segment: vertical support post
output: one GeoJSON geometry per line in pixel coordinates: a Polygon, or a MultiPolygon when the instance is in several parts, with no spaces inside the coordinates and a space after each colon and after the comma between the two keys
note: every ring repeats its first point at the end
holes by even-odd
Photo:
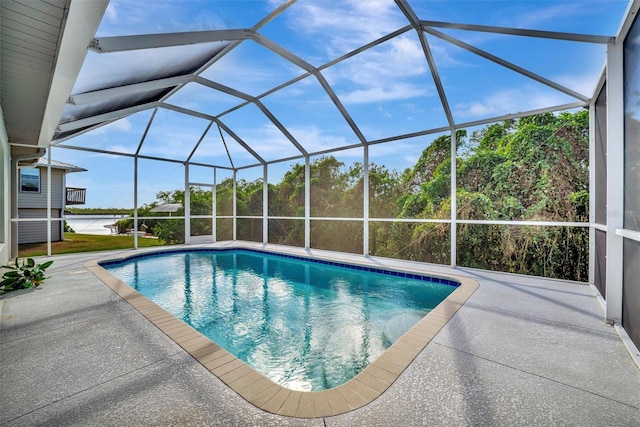
{"type": "Polygon", "coordinates": [[[451,207],[450,242],[450,264],[452,268],[456,268],[457,256],[457,183],[456,179],[457,171],[457,129],[453,126],[451,129],[451,148],[450,146],[451,154],[450,153],[451,161],[451,175],[450,179],[451,195],[451,207]]]}
{"type": "Polygon", "coordinates": [[[191,244],[191,234],[190,219],[191,215],[190,210],[190,194],[189,167],[189,163],[185,163],[185,173],[184,196],[184,212],[185,216],[184,223],[185,244],[191,244]]]}
{"type": "Polygon", "coordinates": [[[133,180],[134,188],[134,193],[133,197],[134,201],[134,249],[138,249],[138,236],[137,232],[138,222],[138,158],[137,154],[134,158],[134,176],[133,180]]]}
{"type": "Polygon", "coordinates": [[[363,169],[363,255],[368,257],[369,253],[369,144],[364,144],[363,169]]]}
{"type": "Polygon", "coordinates": [[[310,249],[310,195],[311,191],[310,164],[310,157],[305,155],[305,227],[304,225],[305,233],[305,249],[310,249]]]}
{"type": "Polygon", "coordinates": [[[237,240],[237,184],[236,186],[237,171],[235,168],[233,171],[233,185],[232,198],[233,196],[232,203],[232,216],[233,214],[232,227],[233,232],[232,235],[232,240],[237,240]]]}
{"type": "Polygon", "coordinates": [[[19,253],[18,239],[19,225],[17,221],[19,217],[18,200],[18,196],[20,188],[20,180],[19,175],[18,160],[11,159],[11,168],[10,175],[11,179],[9,185],[11,190],[10,223],[10,253],[9,258],[12,259],[17,257],[19,253]]]}
{"type": "Polygon", "coordinates": [[[607,250],[606,289],[606,322],[610,324],[621,323],[622,317],[623,250],[623,237],[616,235],[616,229],[622,229],[624,224],[624,167],[624,130],[623,43],[608,43],[607,56],[607,229],[606,246],[607,250]]]}
{"type": "Polygon", "coordinates": [[[596,142],[595,138],[596,132],[596,113],[595,104],[598,96],[597,92],[592,99],[589,106],[589,224],[589,262],[588,281],[590,285],[595,285],[595,228],[593,225],[595,222],[595,215],[596,205],[595,200],[596,196],[595,192],[596,180],[595,172],[596,164],[596,142]]]}
{"type": "Polygon", "coordinates": [[[217,168],[214,167],[213,172],[213,176],[212,199],[212,237],[214,244],[217,240],[217,168]]]}
{"type": "Polygon", "coordinates": [[[51,198],[52,196],[51,173],[51,150],[50,147],[47,151],[48,156],[47,157],[47,223],[47,252],[48,256],[52,256],[52,246],[51,242],[52,238],[51,228],[52,224],[52,219],[51,215],[52,211],[52,202],[51,198]]]}
{"type": "MultiPolygon", "coordinates": [[[[61,236],[61,240],[64,240],[64,232],[65,226],[64,228],[65,221],[63,218],[65,217],[66,205],[66,194],[67,190],[66,177],[67,173],[62,173],[62,192],[60,196],[60,206],[62,207],[60,211],[58,228],[61,236]]],[[[50,152],[54,147],[50,146],[49,148],[50,152]]]]}
{"type": "Polygon", "coordinates": [[[263,166],[263,244],[268,244],[268,170],[266,162],[263,166]]]}

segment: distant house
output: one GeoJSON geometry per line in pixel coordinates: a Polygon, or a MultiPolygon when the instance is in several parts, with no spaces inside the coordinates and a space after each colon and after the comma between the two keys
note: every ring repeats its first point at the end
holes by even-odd
{"type": "MultiPolygon", "coordinates": [[[[27,165],[19,165],[19,176],[18,215],[19,219],[47,218],[47,159],[39,158],[37,162],[27,165]]],[[[51,160],[51,218],[62,218],[66,205],[85,204],[85,189],[66,187],[66,173],[82,172],[87,170],[71,164],[51,160]]],[[[36,222],[20,222],[18,228],[18,244],[47,242],[47,224],[43,221],[36,222]]],[[[59,241],[63,239],[64,226],[63,221],[53,221],[51,227],[52,241],[59,241]]]]}

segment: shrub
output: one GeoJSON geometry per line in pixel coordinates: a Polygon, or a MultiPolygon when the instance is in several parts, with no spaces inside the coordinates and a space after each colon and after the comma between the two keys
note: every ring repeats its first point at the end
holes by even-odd
{"type": "Polygon", "coordinates": [[[44,272],[54,261],[49,261],[37,265],[31,257],[21,263],[17,257],[14,265],[3,266],[2,268],[10,270],[4,273],[2,282],[0,282],[0,293],[14,290],[31,288],[40,286],[46,278],[44,272]]]}

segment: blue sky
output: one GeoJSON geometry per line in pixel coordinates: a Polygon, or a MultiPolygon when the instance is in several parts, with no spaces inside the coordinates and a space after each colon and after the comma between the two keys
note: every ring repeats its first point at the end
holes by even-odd
{"type": "MultiPolygon", "coordinates": [[[[446,126],[447,121],[416,32],[412,30],[320,71],[367,141],[376,140],[446,126]]],[[[406,20],[392,0],[299,0],[257,32],[316,67],[408,25],[406,20]]],[[[575,99],[433,36],[427,36],[454,120],[460,123],[575,101],[575,99]]],[[[628,2],[624,0],[585,1],[445,1],[409,0],[410,5],[421,20],[440,21],[601,35],[615,35],[628,2]]],[[[149,1],[132,0],[110,2],[96,37],[219,29],[250,28],[283,2],[277,1],[149,1]]],[[[590,97],[604,64],[606,46],[438,28],[436,30],[500,57],[590,97]]],[[[309,153],[360,142],[317,79],[309,76],[260,100],[309,153]]],[[[304,70],[251,40],[246,40],[203,73],[202,77],[254,96],[303,74],[304,70]]],[[[85,167],[89,172],[69,174],[67,185],[87,188],[87,207],[133,207],[133,159],[82,151],[53,148],[52,158],[85,167]]],[[[208,46],[196,45],[181,49],[172,48],[99,55],[90,51],[73,93],[79,93],[134,72],[145,72],[169,65],[208,46]]],[[[153,157],[187,159],[209,122],[160,108],[139,153],[153,157]]],[[[267,162],[300,153],[258,108],[251,104],[221,117],[223,122],[267,162]]],[[[63,144],[126,153],[135,153],[152,111],[143,111],[67,141],[63,144]]],[[[182,164],[141,160],[139,171],[139,204],[154,201],[156,192],[184,187],[184,169],[182,164]]],[[[168,99],[167,103],[215,116],[242,102],[239,98],[190,82],[185,88],[168,99]]],[[[400,171],[412,165],[437,134],[371,146],[369,160],[400,171]]],[[[197,162],[231,166],[217,126],[213,125],[191,158],[197,162]]],[[[223,138],[236,168],[258,162],[223,129],[223,138]]],[[[214,182],[211,168],[192,168],[191,182],[214,182]]],[[[294,161],[269,166],[269,182],[277,182],[294,161]]],[[[346,163],[363,160],[361,148],[334,154],[346,163]]],[[[262,176],[262,167],[241,171],[238,177],[251,180],[262,176]]],[[[229,176],[229,172],[217,170],[217,181],[229,176]]]]}

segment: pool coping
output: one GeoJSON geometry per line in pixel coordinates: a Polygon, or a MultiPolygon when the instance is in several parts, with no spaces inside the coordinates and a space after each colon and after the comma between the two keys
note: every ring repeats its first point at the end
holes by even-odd
{"type": "MultiPolygon", "coordinates": [[[[436,278],[456,281],[460,284],[451,294],[393,344],[379,357],[353,378],[342,385],[326,390],[311,392],[291,390],[277,384],[242,361],[111,274],[98,263],[138,257],[138,252],[122,256],[116,255],[86,262],[85,267],[107,286],[139,312],[194,358],[203,366],[248,402],[265,411],[279,415],[303,418],[316,418],[343,414],[367,405],[385,392],[479,287],[478,282],[470,278],[440,273],[436,274],[405,268],[384,267],[388,271],[399,270],[436,278]]],[[[145,253],[203,250],[211,248],[182,248],[165,249],[145,253]]],[[[354,261],[339,261],[346,264],[370,268],[370,266],[354,261]]],[[[310,259],[329,259],[328,256],[295,256],[310,259]]],[[[226,249],[250,249],[239,244],[226,249]]],[[[257,252],[283,253],[272,249],[257,252]]]]}

